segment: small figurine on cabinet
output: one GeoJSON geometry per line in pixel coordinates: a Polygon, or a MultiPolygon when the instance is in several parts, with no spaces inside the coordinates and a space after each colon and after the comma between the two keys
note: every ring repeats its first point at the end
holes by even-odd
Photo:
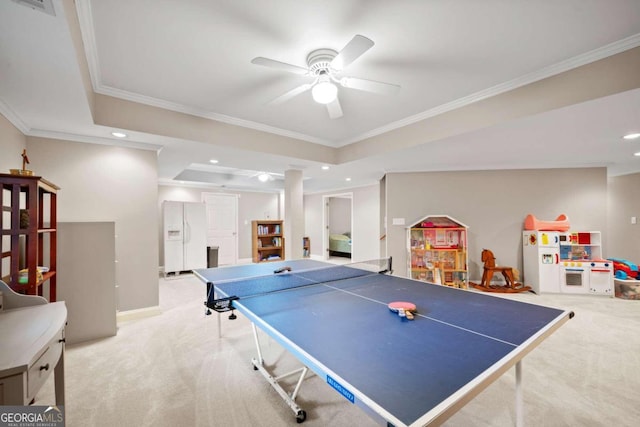
{"type": "Polygon", "coordinates": [[[10,173],[13,175],[31,176],[33,175],[33,171],[29,170],[26,169],[26,165],[30,163],[27,154],[26,149],[23,149],[23,151],[21,155],[23,160],[22,161],[22,169],[10,169],[10,173]]]}

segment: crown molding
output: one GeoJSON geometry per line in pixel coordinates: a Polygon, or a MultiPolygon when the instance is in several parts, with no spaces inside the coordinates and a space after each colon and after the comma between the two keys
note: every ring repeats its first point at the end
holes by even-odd
{"type": "Polygon", "coordinates": [[[93,20],[90,0],[75,0],[75,4],[85,53],[86,57],[93,89],[94,93],[100,85],[101,77],[96,42],[94,35],[95,33],[93,25],[93,20]]]}
{"type": "Polygon", "coordinates": [[[161,145],[147,143],[128,140],[126,139],[115,139],[86,135],[82,135],[64,132],[53,131],[38,129],[32,129],[24,135],[34,137],[47,138],[59,140],[63,140],[75,142],[88,143],[138,149],[158,152],[162,147],[161,145]]]}
{"type": "Polygon", "coordinates": [[[22,133],[26,135],[30,130],[29,126],[10,108],[8,104],[7,104],[0,98],[0,113],[5,117],[22,133]]]}
{"type": "Polygon", "coordinates": [[[338,146],[340,147],[361,141],[435,116],[467,106],[474,103],[518,88],[562,73],[640,46],[640,34],[636,34],[602,47],[560,62],[536,71],[458,99],[438,106],[420,113],[378,128],[341,142],[338,146]]]}

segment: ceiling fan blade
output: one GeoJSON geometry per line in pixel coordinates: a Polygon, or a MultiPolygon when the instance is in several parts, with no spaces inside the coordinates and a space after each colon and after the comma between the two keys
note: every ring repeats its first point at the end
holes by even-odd
{"type": "Polygon", "coordinates": [[[342,109],[338,98],[336,96],[335,100],[327,104],[327,108],[329,115],[331,119],[336,119],[342,117],[343,115],[342,109]]]}
{"type": "Polygon", "coordinates": [[[297,87],[276,98],[267,104],[274,105],[278,105],[283,103],[308,90],[313,86],[313,83],[309,84],[305,84],[297,87]]]}
{"type": "Polygon", "coordinates": [[[262,57],[256,57],[250,62],[254,64],[276,69],[292,73],[301,75],[305,75],[309,73],[309,70],[305,68],[290,64],[262,57]]]}
{"type": "Polygon", "coordinates": [[[373,41],[361,35],[356,35],[339,53],[332,61],[330,65],[334,70],[342,70],[349,65],[374,45],[373,41]]]}
{"type": "Polygon", "coordinates": [[[340,80],[340,84],[344,87],[385,95],[394,95],[400,90],[400,86],[393,84],[375,81],[352,77],[344,77],[340,80]]]}

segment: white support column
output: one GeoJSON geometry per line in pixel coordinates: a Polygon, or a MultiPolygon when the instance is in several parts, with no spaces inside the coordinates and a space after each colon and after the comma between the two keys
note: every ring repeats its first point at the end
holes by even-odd
{"type": "Polygon", "coordinates": [[[284,210],[284,226],[285,248],[285,259],[299,259],[303,258],[303,246],[304,228],[305,224],[304,220],[303,197],[303,174],[301,170],[287,170],[285,173],[284,210]]]}

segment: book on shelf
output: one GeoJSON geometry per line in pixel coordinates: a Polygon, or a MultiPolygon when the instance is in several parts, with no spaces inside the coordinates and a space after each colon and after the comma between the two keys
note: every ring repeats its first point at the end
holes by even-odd
{"type": "Polygon", "coordinates": [[[272,240],[272,245],[278,247],[282,246],[282,238],[278,237],[273,237],[272,240]]]}
{"type": "Polygon", "coordinates": [[[277,225],[258,225],[257,228],[257,235],[262,235],[281,234],[281,229],[280,225],[276,224],[277,225]]]}

